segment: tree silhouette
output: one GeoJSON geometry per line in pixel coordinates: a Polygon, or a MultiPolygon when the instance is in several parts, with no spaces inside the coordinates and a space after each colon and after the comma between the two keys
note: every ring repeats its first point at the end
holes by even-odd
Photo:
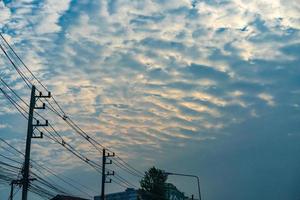
{"type": "Polygon", "coordinates": [[[165,183],[167,179],[167,175],[161,170],[154,167],[151,167],[146,173],[145,171],[145,175],[143,178],[140,182],[142,198],[144,200],[166,200],[165,195],[165,183]]]}

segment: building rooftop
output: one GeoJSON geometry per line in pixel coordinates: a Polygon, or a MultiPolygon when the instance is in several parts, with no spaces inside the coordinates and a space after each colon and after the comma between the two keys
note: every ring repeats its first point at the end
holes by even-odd
{"type": "Polygon", "coordinates": [[[83,199],[83,198],[68,196],[62,195],[58,195],[51,199],[52,200],[89,200],[87,199],[83,199]]]}

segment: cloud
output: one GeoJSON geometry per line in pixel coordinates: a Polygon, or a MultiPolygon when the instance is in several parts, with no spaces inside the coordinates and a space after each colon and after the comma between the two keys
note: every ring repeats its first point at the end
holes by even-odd
{"type": "Polygon", "coordinates": [[[36,25],[36,30],[38,34],[42,34],[59,32],[61,30],[61,26],[58,24],[59,22],[60,17],[68,10],[71,2],[71,0],[60,1],[58,0],[48,0],[43,3],[43,4],[39,12],[40,13],[39,18],[39,22],[37,26],[36,25]]]}
{"type": "Polygon", "coordinates": [[[5,124],[0,124],[0,129],[4,129],[10,127],[9,125],[5,124]]]}
{"type": "MultiPolygon", "coordinates": [[[[243,64],[259,70],[259,66],[253,66],[251,59],[266,57],[262,51],[269,52],[275,41],[268,46],[261,47],[258,43],[252,42],[250,38],[257,38],[267,33],[276,30],[272,22],[276,17],[270,13],[263,14],[260,8],[253,3],[246,3],[238,1],[214,3],[205,2],[197,3],[195,7],[188,1],[180,1],[176,3],[149,1],[143,1],[132,3],[125,1],[104,1],[98,4],[88,4],[84,3],[71,5],[69,1],[57,3],[45,1],[39,6],[43,8],[31,17],[34,21],[33,28],[41,40],[33,44],[38,53],[31,52],[25,56],[26,60],[38,72],[48,70],[56,73],[42,73],[42,77],[47,78],[46,82],[59,97],[70,113],[79,113],[84,117],[96,116],[110,128],[102,127],[103,133],[112,134],[122,125],[122,129],[141,129],[135,123],[137,116],[142,119],[140,123],[147,123],[157,126],[160,131],[167,130],[169,124],[173,122],[169,119],[182,119],[186,122],[194,122],[190,125],[193,130],[200,131],[198,124],[199,120],[209,129],[213,120],[222,118],[220,124],[226,124],[230,121],[226,115],[230,107],[239,106],[241,110],[248,108],[251,104],[249,89],[261,87],[260,81],[250,68],[244,70],[243,64]],[[60,20],[69,15],[68,10],[73,11],[71,23],[66,26],[60,20]],[[96,12],[78,11],[78,6],[93,6],[96,12]],[[59,32],[63,33],[58,40],[54,37],[46,40],[44,34],[49,33],[54,34],[59,32]],[[47,49],[41,46],[42,42],[50,45],[47,49]],[[114,105],[124,105],[125,109],[118,107],[110,107],[114,105]],[[202,117],[208,115],[213,118],[203,120],[202,117]],[[263,33],[259,25],[264,26],[266,33],[263,33]],[[160,125],[158,121],[166,121],[166,125],[160,125]],[[50,48],[53,52],[47,56],[50,48]],[[51,67],[46,66],[51,63],[51,67]]],[[[270,106],[275,104],[272,94],[260,93],[257,97],[267,102],[270,106]]],[[[151,127],[145,124],[141,132],[146,136],[151,127]]],[[[272,59],[278,55],[273,54],[267,58],[272,59]]],[[[18,10],[22,7],[12,3],[18,10]]],[[[30,10],[36,10],[36,6],[32,5],[30,10]]],[[[278,2],[272,5],[279,9],[278,2]]],[[[26,15],[30,16],[31,12],[27,11],[26,15]]],[[[281,53],[287,50],[281,49],[281,53]]]]}
{"type": "Polygon", "coordinates": [[[262,93],[258,94],[258,97],[263,100],[270,106],[275,106],[275,103],[272,96],[269,94],[265,93],[262,93]]]}
{"type": "Polygon", "coordinates": [[[7,7],[6,6],[2,0],[0,3],[0,27],[1,29],[2,27],[2,25],[6,23],[10,18],[11,14],[10,9],[7,7]]]}

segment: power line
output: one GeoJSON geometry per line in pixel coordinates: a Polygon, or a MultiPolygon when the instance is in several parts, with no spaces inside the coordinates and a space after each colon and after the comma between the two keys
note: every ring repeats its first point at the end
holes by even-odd
{"type": "MultiPolygon", "coordinates": [[[[47,167],[40,164],[36,161],[32,159],[31,158],[31,162],[33,163],[33,170],[34,168],[38,170],[38,167],[46,171],[61,181],[73,188],[79,191],[88,196],[92,196],[90,194],[85,191],[84,192],[82,188],[79,187],[82,187],[83,187],[88,190],[90,190],[91,189],[87,187],[83,185],[82,185],[77,181],[68,177],[67,177],[63,175],[58,176],[54,171],[47,167]],[[75,185],[71,182],[77,182],[77,184],[81,186],[77,186],[75,185]],[[66,180],[64,179],[68,179],[71,181],[66,180]]],[[[1,137],[0,140],[10,147],[11,148],[16,152],[19,153],[14,155],[23,155],[24,157],[24,153],[20,151],[3,139],[1,137]]],[[[4,147],[2,146],[1,146],[2,148],[4,147]]],[[[93,192],[95,192],[94,190],[93,192]]]]}
{"type": "MultiPolygon", "coordinates": [[[[55,142],[61,145],[62,146],[78,158],[84,162],[88,164],[92,167],[99,173],[101,173],[100,169],[101,169],[102,166],[94,162],[88,158],[83,155],[79,152],[73,147],[66,142],[55,129],[53,129],[58,136],[61,140],[61,141],[54,136],[49,130],[46,130],[47,133],[51,135],[51,137],[46,135],[45,136],[55,142]]],[[[119,175],[116,175],[116,179],[117,179],[121,182],[130,187],[134,186],[135,188],[135,185],[131,183],[119,175]]]]}
{"type": "MultiPolygon", "coordinates": [[[[60,112],[49,102],[51,101],[46,100],[49,105],[51,111],[62,118],[75,132],[79,134],[86,140],[91,144],[100,152],[100,148],[97,146],[104,147],[104,145],[103,145],[93,138],[91,137],[84,131],[72,120],[66,114],[58,103],[56,99],[52,96],[53,101],[60,111],[60,112]],[[61,112],[62,114],[59,113],[61,112]]],[[[118,156],[116,160],[117,160],[115,165],[116,165],[132,175],[140,177],[144,176],[141,172],[130,165],[118,156]]],[[[13,49],[0,32],[1,37],[4,41],[5,43],[13,53],[30,74],[45,90],[49,92],[45,86],[42,83],[32,72],[26,65],[13,49]]],[[[3,47],[1,45],[1,48],[4,53],[14,67],[15,69],[27,85],[30,87],[32,84],[26,76],[17,66],[12,60],[3,47]]],[[[56,142],[66,147],[76,156],[81,159],[83,158],[81,154],[76,151],[74,151],[73,147],[68,144],[67,145],[63,139],[62,138],[61,142],[56,139],[52,138],[56,142]]],[[[95,167],[95,163],[90,162],[90,160],[85,160],[86,163],[91,164],[95,167]]],[[[19,109],[17,110],[26,118],[19,109]]],[[[14,102],[13,105],[19,105],[14,102]]]]}
{"type": "Polygon", "coordinates": [[[1,44],[0,43],[0,47],[2,51],[13,66],[23,80],[28,87],[31,88],[32,83],[31,85],[31,83],[22,72],[16,65],[9,56],[1,44]]]}
{"type": "Polygon", "coordinates": [[[48,92],[49,92],[45,86],[40,82],[42,81],[38,81],[40,80],[36,78],[36,77],[26,65],[23,61],[14,50],[2,34],[0,33],[1,38],[2,38],[5,43],[17,58],[22,64],[30,73],[34,78],[35,79],[36,79],[41,86],[48,92]]]}
{"type": "Polygon", "coordinates": [[[51,137],[47,135],[44,136],[50,139],[56,143],[62,146],[71,153],[78,158],[89,165],[93,168],[98,172],[101,173],[101,165],[98,164],[92,161],[88,158],[84,156],[78,151],[70,145],[64,140],[62,139],[61,141],[56,138],[52,133],[47,130],[47,133],[51,135],[51,137]]]}
{"type": "MultiPolygon", "coordinates": [[[[63,119],[73,130],[85,139],[91,144],[101,153],[103,151],[97,145],[104,147],[104,146],[91,137],[84,131],[72,120],[68,117],[60,115],[56,110],[52,111],[63,119]]],[[[116,157],[120,160],[114,160],[116,161],[115,165],[124,170],[132,175],[139,177],[143,177],[143,174],[127,163],[122,159],[118,156],[116,157]]],[[[113,151],[108,150],[111,152],[113,151]]],[[[51,107],[53,108],[52,105],[51,107]]]]}
{"type": "MultiPolygon", "coordinates": [[[[55,182],[54,184],[46,180],[40,176],[35,173],[32,173],[34,178],[35,177],[39,179],[36,180],[41,183],[45,186],[58,193],[65,194],[72,194],[70,193],[63,192],[66,190],[64,189],[59,189],[56,185],[55,187],[55,182]]],[[[0,161],[0,168],[3,168],[6,173],[6,177],[14,175],[7,172],[10,172],[15,173],[15,169],[21,170],[21,168],[11,164],[6,163],[2,161],[0,161]]],[[[10,159],[9,160],[19,163],[21,163],[16,160],[10,159]]],[[[37,168],[36,168],[40,174],[44,174],[37,168]]],[[[3,178],[3,173],[0,173],[2,177],[2,178],[0,176],[0,179],[4,179],[3,178]]],[[[1,172],[4,170],[0,170],[1,172]]],[[[90,196],[91,198],[91,195],[87,195],[90,196]]]]}
{"type": "Polygon", "coordinates": [[[0,154],[0,158],[1,157],[8,160],[19,164],[23,164],[23,163],[15,160],[2,154],[0,154]]]}
{"type": "Polygon", "coordinates": [[[6,87],[17,97],[28,107],[29,107],[28,103],[23,100],[9,85],[0,77],[0,80],[5,87],[6,87]]]}
{"type": "Polygon", "coordinates": [[[23,117],[27,119],[27,115],[26,117],[25,114],[20,110],[22,110],[26,113],[28,112],[23,109],[25,108],[23,108],[14,101],[1,87],[0,90],[9,101],[17,110],[23,117]]]}
{"type": "MultiPolygon", "coordinates": [[[[25,112],[27,113],[28,112],[15,101],[1,88],[0,89],[1,91],[5,96],[11,103],[12,104],[13,104],[20,113],[27,119],[27,118],[21,110],[21,109],[25,112]]],[[[21,99],[15,92],[13,93],[21,99]]],[[[6,86],[8,86],[7,84],[6,86]]]]}
{"type": "Polygon", "coordinates": [[[136,176],[140,178],[144,177],[142,176],[144,175],[140,172],[136,170],[127,163],[124,161],[118,156],[115,157],[117,158],[113,161],[115,161],[114,164],[120,168],[126,171],[134,176],[136,176]],[[120,160],[123,162],[118,161],[120,160]]]}

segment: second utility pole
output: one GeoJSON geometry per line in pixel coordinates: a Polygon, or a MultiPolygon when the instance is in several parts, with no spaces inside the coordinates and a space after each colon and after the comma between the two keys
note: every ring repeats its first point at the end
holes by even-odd
{"type": "Polygon", "coordinates": [[[101,200],[105,200],[105,183],[106,183],[111,183],[111,179],[107,182],[106,179],[107,175],[108,176],[114,175],[114,171],[110,172],[108,171],[106,174],[106,164],[112,164],[112,160],[109,161],[111,162],[106,162],[106,158],[109,157],[113,157],[115,156],[114,152],[113,154],[108,153],[107,155],[106,153],[106,149],[103,149],[102,162],[102,183],[101,188],[102,186],[101,191],[101,200]]]}

